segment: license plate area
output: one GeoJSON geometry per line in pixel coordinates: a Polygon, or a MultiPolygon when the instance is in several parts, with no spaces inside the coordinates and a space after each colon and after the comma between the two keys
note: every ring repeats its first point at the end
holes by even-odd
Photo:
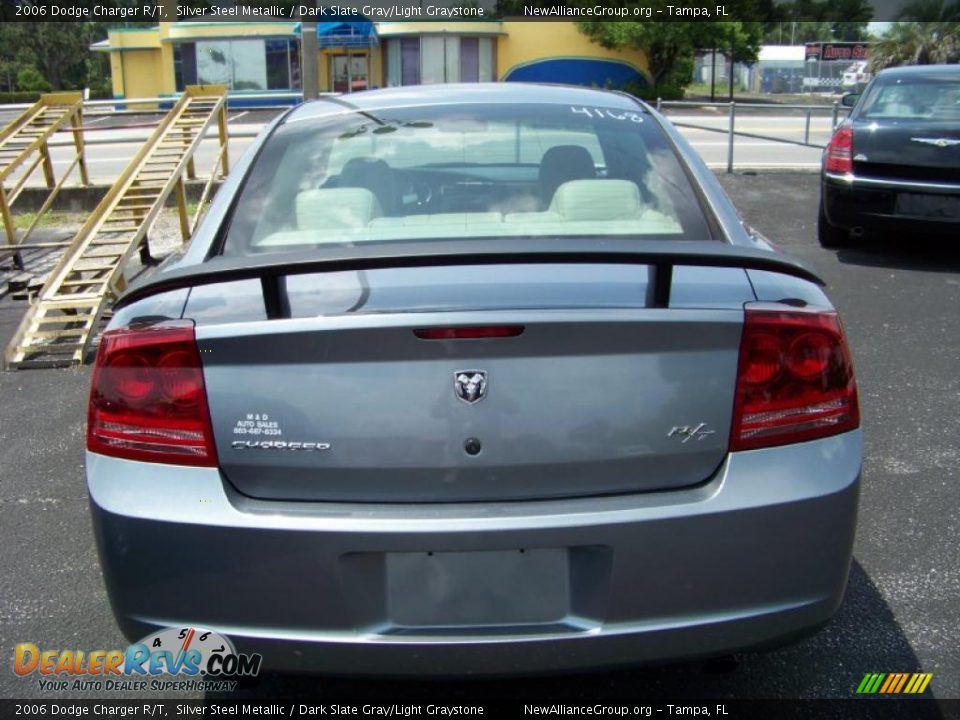
{"type": "Polygon", "coordinates": [[[473,551],[358,553],[341,556],[344,601],[359,630],[381,634],[463,635],[525,632],[583,631],[598,626],[606,615],[612,551],[606,546],[581,546],[568,548],[546,548],[473,551]]]}
{"type": "Polygon", "coordinates": [[[898,193],[896,203],[896,214],[936,219],[960,219],[960,196],[936,195],[913,193],[898,193]]]}
{"type": "Polygon", "coordinates": [[[414,628],[503,626],[561,622],[569,613],[569,575],[567,550],[563,549],[533,549],[508,551],[417,553],[392,553],[387,555],[388,616],[395,625],[414,628]]]}

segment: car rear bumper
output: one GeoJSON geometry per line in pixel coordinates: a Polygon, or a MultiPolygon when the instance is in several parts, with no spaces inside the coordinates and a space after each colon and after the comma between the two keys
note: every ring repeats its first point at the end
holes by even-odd
{"type": "Polygon", "coordinates": [[[835,613],[845,589],[854,535],[862,451],[860,430],[831,438],[779,448],[731,454],[710,481],[696,488],[625,496],[495,504],[375,505],[257,501],[238,495],[214,470],[153,465],[87,454],[87,471],[94,525],[109,597],[120,626],[132,641],[159,627],[186,625],[215,629],[229,636],[241,652],[262,652],[267,668],[331,673],[462,675],[571,670],[714,655],[781,642],[817,629],[835,613]]]}
{"type": "Polygon", "coordinates": [[[937,235],[954,234],[960,230],[960,217],[933,217],[904,213],[898,205],[898,195],[905,193],[919,196],[946,197],[960,197],[960,184],[886,180],[828,173],[823,176],[822,193],[825,215],[831,224],[844,229],[881,230],[888,234],[903,232],[937,235]]]}

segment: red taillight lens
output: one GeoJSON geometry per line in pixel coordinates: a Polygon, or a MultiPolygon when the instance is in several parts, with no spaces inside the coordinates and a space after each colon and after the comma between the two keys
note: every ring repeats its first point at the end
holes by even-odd
{"type": "Polygon", "coordinates": [[[826,149],[825,169],[829,172],[848,173],[853,171],[853,129],[848,126],[842,126],[835,131],[826,149]]]}
{"type": "Polygon", "coordinates": [[[734,451],[753,449],[809,440],[848,431],[860,426],[856,385],[851,361],[838,317],[835,313],[747,309],[741,345],[730,448],[734,451]]]}
{"type": "Polygon", "coordinates": [[[744,372],[743,376],[746,382],[752,385],[768,383],[780,374],[781,366],[781,351],[779,339],[774,335],[765,335],[757,333],[748,349],[746,348],[747,356],[745,360],[744,372]]]}
{"type": "Polygon", "coordinates": [[[415,329],[414,333],[419,339],[436,340],[465,339],[503,338],[520,336],[523,332],[524,326],[468,326],[466,327],[451,327],[415,329]]]}
{"type": "Polygon", "coordinates": [[[93,374],[88,413],[87,449],[105,455],[146,461],[199,466],[217,466],[217,461],[200,360],[192,323],[170,323],[146,328],[116,330],[105,333],[101,341],[93,374]]]}

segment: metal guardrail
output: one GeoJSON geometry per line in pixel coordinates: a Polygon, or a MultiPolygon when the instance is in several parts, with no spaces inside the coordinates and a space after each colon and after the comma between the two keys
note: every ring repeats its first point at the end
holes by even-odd
{"type": "MultiPolygon", "coordinates": [[[[85,115],[141,114],[159,111],[165,112],[169,107],[161,110],[160,106],[166,105],[171,107],[177,103],[182,94],[144,98],[120,98],[96,100],[83,100],[83,107],[85,115]],[[157,106],[145,109],[135,110],[115,109],[119,106],[126,107],[157,106]],[[108,112],[93,112],[98,108],[114,108],[108,112]]],[[[252,108],[243,107],[238,109],[275,109],[284,108],[303,103],[303,94],[298,91],[288,93],[245,93],[241,95],[228,96],[227,105],[229,110],[231,100],[237,103],[248,101],[273,100],[279,103],[275,105],[258,105],[252,108]],[[282,101],[293,101],[286,103],[282,101]]],[[[10,110],[20,112],[32,106],[28,104],[10,104],[0,105],[0,110],[10,110]]],[[[320,93],[320,96],[337,96],[342,93],[320,93]]]]}
{"type": "Polygon", "coordinates": [[[713,108],[726,109],[728,116],[728,127],[725,129],[670,120],[674,126],[728,134],[727,161],[726,173],[732,173],[734,166],[735,139],[738,135],[742,137],[765,140],[820,149],[825,148],[823,144],[810,142],[810,127],[813,114],[819,112],[830,113],[831,121],[830,130],[835,130],[839,122],[841,112],[849,113],[850,109],[843,106],[838,102],[827,105],[775,104],[740,102],[715,103],[692,101],[667,101],[657,98],[656,107],[658,113],[669,107],[688,108],[713,108]],[[736,130],[736,108],[742,108],[781,111],[786,110],[803,110],[804,126],[803,141],[780,137],[736,130]]]}
{"type": "MultiPolygon", "coordinates": [[[[736,137],[764,140],[820,149],[824,148],[823,144],[810,142],[812,117],[821,114],[829,114],[831,119],[831,131],[837,127],[841,113],[849,113],[849,109],[837,102],[819,105],[736,102],[668,101],[657,98],[655,105],[657,110],[679,109],[712,108],[725,110],[728,116],[727,128],[676,121],[672,121],[675,126],[728,135],[727,172],[733,173],[736,137]],[[803,124],[803,140],[737,130],[736,117],[738,109],[744,109],[774,112],[785,111],[800,111],[803,124]]],[[[180,96],[94,100],[84,100],[83,105],[85,117],[155,113],[164,106],[174,104],[180,96]]],[[[228,108],[232,99],[236,102],[268,100],[293,101],[287,104],[235,108],[242,110],[271,110],[284,109],[303,102],[302,92],[285,93],[253,93],[227,97],[228,108]]],[[[141,137],[102,139],[87,136],[85,145],[116,144],[141,144],[150,133],[146,133],[141,137]]],[[[259,133],[258,129],[229,130],[229,138],[253,138],[259,133]]],[[[71,141],[66,138],[51,138],[50,146],[68,145],[71,141]]],[[[3,105],[0,109],[22,110],[30,105],[3,105]]],[[[88,128],[92,132],[119,128],[88,128]]],[[[321,93],[322,96],[337,96],[341,93],[321,93]]]]}
{"type": "MultiPolygon", "coordinates": [[[[141,145],[149,136],[151,132],[147,131],[140,135],[121,138],[90,138],[88,135],[84,142],[85,146],[108,145],[141,145]]],[[[254,138],[260,133],[260,127],[248,130],[228,130],[228,139],[245,138],[254,138]]],[[[70,146],[69,139],[54,139],[48,143],[50,147],[70,146]]],[[[218,133],[211,129],[203,138],[213,140],[218,139],[218,133]]],[[[114,130],[118,128],[98,128],[89,130],[85,132],[96,132],[100,130],[114,130]]],[[[157,127],[153,123],[150,128],[157,127]]]]}
{"type": "MultiPolygon", "coordinates": [[[[82,104],[84,116],[86,120],[119,115],[139,115],[165,113],[178,102],[181,94],[173,96],[138,98],[120,98],[100,100],[84,100],[82,104]],[[134,107],[140,109],[118,109],[134,107]]],[[[246,106],[233,109],[244,110],[283,110],[303,102],[303,95],[299,91],[290,93],[250,93],[227,98],[227,108],[230,109],[230,101],[288,100],[293,102],[285,104],[246,106]]],[[[87,136],[85,145],[118,144],[140,144],[146,140],[156,123],[150,123],[143,126],[148,131],[139,136],[116,139],[99,139],[87,136]]],[[[30,108],[33,104],[9,104],[0,106],[0,111],[9,111],[19,113],[30,108]]],[[[260,130],[242,130],[230,132],[229,138],[255,137],[260,130]]],[[[137,126],[128,125],[120,128],[102,127],[93,127],[83,128],[85,132],[95,132],[122,129],[136,129],[137,126]]],[[[49,143],[50,148],[73,144],[71,139],[53,137],[49,143]]],[[[342,93],[320,93],[321,96],[337,96],[342,93]]],[[[209,137],[216,138],[216,134],[211,132],[209,137]]]]}

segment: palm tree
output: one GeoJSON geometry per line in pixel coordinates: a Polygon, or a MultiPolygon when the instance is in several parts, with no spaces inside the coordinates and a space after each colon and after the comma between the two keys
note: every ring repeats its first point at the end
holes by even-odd
{"type": "Polygon", "coordinates": [[[903,8],[898,16],[900,20],[927,23],[947,23],[960,21],[960,0],[956,0],[951,3],[946,0],[915,0],[903,8]]]}
{"type": "MultiPolygon", "coordinates": [[[[952,63],[960,63],[960,21],[948,20],[931,22],[897,22],[871,47],[869,65],[871,72],[876,72],[887,67],[902,65],[914,65],[952,63]]],[[[942,13],[949,12],[943,0],[918,0],[905,9],[904,13],[917,11],[916,18],[921,10],[934,10],[942,13]]]]}

